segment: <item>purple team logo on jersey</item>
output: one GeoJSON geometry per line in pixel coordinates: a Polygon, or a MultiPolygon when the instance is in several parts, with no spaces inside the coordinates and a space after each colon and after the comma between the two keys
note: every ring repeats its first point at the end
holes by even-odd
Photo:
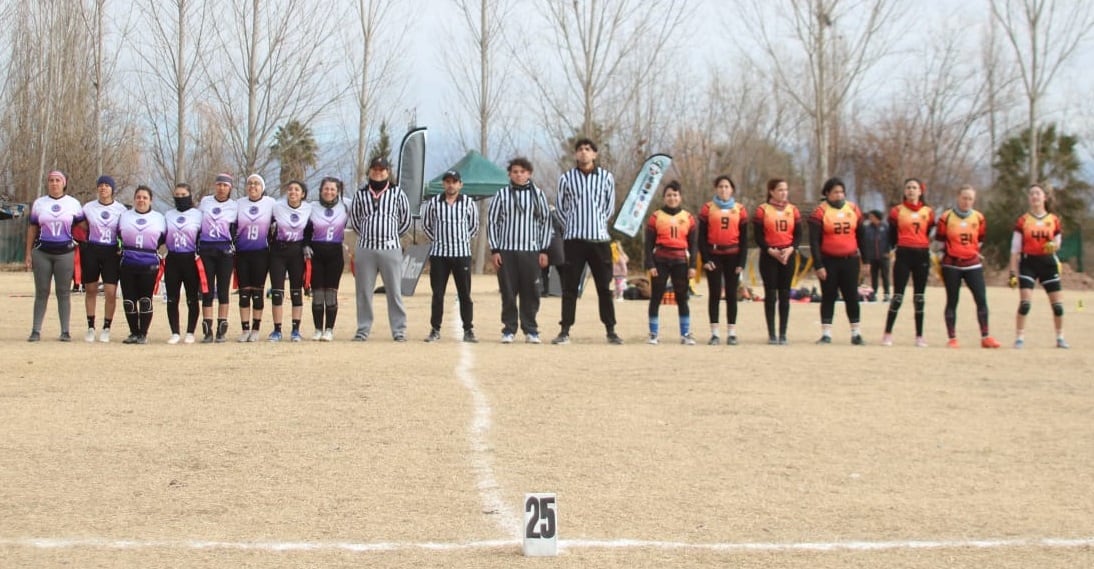
{"type": "Polygon", "coordinates": [[[335,212],[334,213],[333,209],[327,208],[324,212],[324,216],[329,218],[334,216],[335,212]]]}
{"type": "Polygon", "coordinates": [[[61,210],[61,206],[58,204],[53,204],[51,208],[51,212],[55,213],[59,213],[61,210]]]}
{"type": "Polygon", "coordinates": [[[136,220],[136,224],[139,226],[144,226],[147,222],[146,218],[141,217],[136,220]]]}
{"type": "Polygon", "coordinates": [[[254,215],[258,213],[259,209],[255,206],[251,206],[249,210],[248,211],[249,214],[254,215]]]}
{"type": "Polygon", "coordinates": [[[101,220],[102,219],[105,221],[110,219],[110,215],[108,211],[104,210],[100,213],[101,220]]]}
{"type": "Polygon", "coordinates": [[[212,214],[217,215],[219,215],[220,214],[222,210],[218,207],[214,207],[212,210],[212,214]]]}
{"type": "Polygon", "coordinates": [[[187,219],[183,216],[179,216],[176,220],[176,223],[180,225],[184,224],[186,220],[187,219]]]}
{"type": "Polygon", "coordinates": [[[293,212],[290,216],[290,221],[293,223],[297,223],[299,220],[299,215],[293,212]]]}

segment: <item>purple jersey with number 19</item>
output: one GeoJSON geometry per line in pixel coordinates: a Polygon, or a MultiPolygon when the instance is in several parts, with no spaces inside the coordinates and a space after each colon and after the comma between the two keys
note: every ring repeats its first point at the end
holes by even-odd
{"type": "Polygon", "coordinates": [[[248,197],[244,197],[237,200],[238,208],[236,247],[239,252],[269,250],[269,244],[268,234],[272,223],[273,209],[276,201],[268,196],[264,196],[254,202],[248,197]]]}

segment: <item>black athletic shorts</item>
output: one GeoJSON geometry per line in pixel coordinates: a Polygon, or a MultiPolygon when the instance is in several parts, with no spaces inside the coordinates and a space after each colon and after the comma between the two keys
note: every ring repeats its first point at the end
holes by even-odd
{"type": "Polygon", "coordinates": [[[1062,289],[1057,258],[1053,255],[1022,255],[1019,266],[1019,286],[1023,289],[1034,289],[1037,282],[1041,283],[1046,292],[1055,292],[1062,289]]]}
{"type": "Polygon", "coordinates": [[[80,263],[82,275],[81,279],[83,284],[97,283],[101,277],[104,284],[117,284],[119,280],[119,274],[120,258],[118,248],[90,243],[80,243],[80,263]]]}

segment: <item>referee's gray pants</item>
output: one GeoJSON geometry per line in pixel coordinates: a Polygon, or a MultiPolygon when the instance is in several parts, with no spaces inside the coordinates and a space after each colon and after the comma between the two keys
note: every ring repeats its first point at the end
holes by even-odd
{"type": "Polygon", "coordinates": [[[369,336],[374,320],[374,314],[372,304],[377,274],[382,278],[386,293],[389,324],[393,337],[405,336],[407,327],[406,312],[401,293],[401,273],[403,258],[401,249],[389,249],[381,250],[357,247],[355,254],[354,264],[355,272],[357,328],[356,335],[369,336]]]}

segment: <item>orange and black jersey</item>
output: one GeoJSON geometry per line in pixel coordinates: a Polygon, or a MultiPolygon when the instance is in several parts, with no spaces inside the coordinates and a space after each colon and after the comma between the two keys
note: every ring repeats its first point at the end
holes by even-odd
{"type": "Polygon", "coordinates": [[[664,262],[686,262],[697,254],[697,224],[694,216],[681,208],[662,207],[651,215],[647,223],[645,239],[645,265],[647,269],[655,266],[654,260],[664,262]]]}
{"type": "Polygon", "coordinates": [[[792,204],[786,203],[780,207],[768,202],[757,207],[753,217],[755,240],[761,252],[769,248],[781,248],[792,247],[797,248],[800,244],[802,231],[801,226],[801,214],[798,208],[792,204]]]}
{"type": "Polygon", "coordinates": [[[1028,212],[1018,218],[1013,231],[1021,237],[1021,253],[1026,256],[1035,256],[1046,255],[1045,248],[1046,244],[1053,241],[1061,232],[1060,219],[1055,215],[1049,212],[1039,218],[1028,212]]]}
{"type": "Polygon", "coordinates": [[[811,224],[810,238],[815,268],[823,268],[822,256],[845,258],[858,255],[859,243],[863,238],[864,229],[861,210],[855,204],[845,201],[838,207],[824,200],[814,211],[807,221],[811,224]]]}
{"type": "MultiPolygon", "coordinates": [[[[747,243],[748,217],[746,209],[738,203],[727,209],[720,208],[715,202],[711,201],[702,206],[698,219],[698,247],[703,259],[708,259],[715,255],[736,255],[747,249],[747,243]]],[[[747,255],[740,255],[739,265],[743,267],[747,255]]]]}
{"type": "Polygon", "coordinates": [[[974,209],[964,216],[960,215],[953,209],[948,209],[939,218],[936,228],[935,239],[945,244],[945,255],[942,261],[944,265],[956,267],[974,267],[981,265],[980,248],[986,233],[986,219],[982,213],[974,209]]]}
{"type": "Polygon", "coordinates": [[[930,231],[935,223],[934,212],[932,208],[920,202],[913,204],[905,202],[891,208],[889,216],[889,226],[894,229],[890,233],[891,246],[898,247],[920,249],[928,249],[930,244],[930,231]]]}

